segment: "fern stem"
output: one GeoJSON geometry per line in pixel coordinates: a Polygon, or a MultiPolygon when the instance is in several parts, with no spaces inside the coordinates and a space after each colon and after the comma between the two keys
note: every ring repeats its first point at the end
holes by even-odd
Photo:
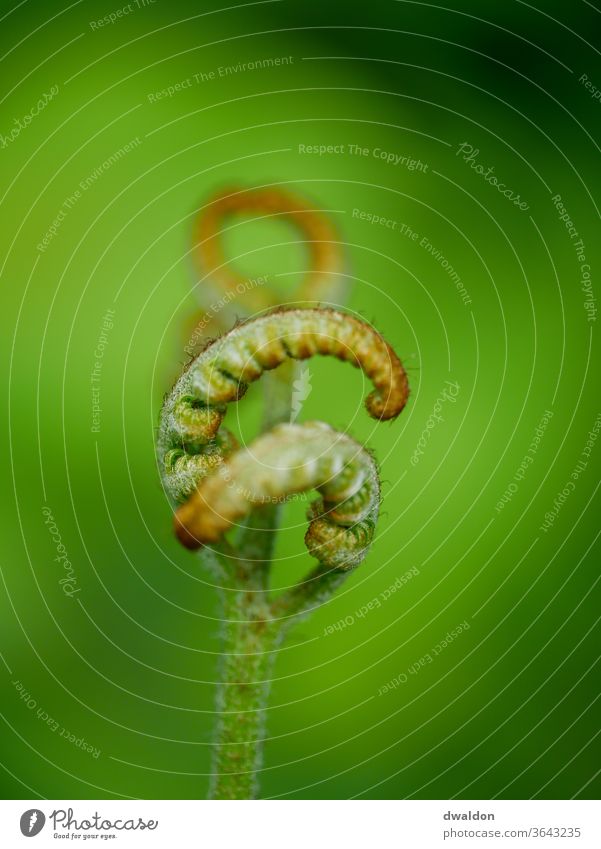
{"type": "Polygon", "coordinates": [[[238,561],[232,572],[228,586],[223,589],[224,640],[220,681],[217,694],[217,709],[219,714],[213,751],[211,784],[209,799],[252,799],[258,796],[257,774],[262,764],[262,748],[265,726],[265,714],[275,654],[280,638],[280,629],[271,614],[271,609],[264,590],[264,563],[238,561]]]}
{"type": "MultiPolygon", "coordinates": [[[[270,568],[282,507],[276,503],[251,511],[238,535],[236,552],[241,559],[233,568],[231,554],[225,567],[230,576],[230,585],[222,590],[222,606],[224,622],[224,640],[220,680],[217,690],[217,709],[219,717],[215,736],[209,799],[252,799],[258,796],[258,773],[261,767],[271,675],[282,630],[274,619],[268,597],[270,568]]],[[[265,376],[265,399],[262,432],[290,418],[292,386],[297,370],[297,364],[290,360],[283,368],[265,376]]]]}

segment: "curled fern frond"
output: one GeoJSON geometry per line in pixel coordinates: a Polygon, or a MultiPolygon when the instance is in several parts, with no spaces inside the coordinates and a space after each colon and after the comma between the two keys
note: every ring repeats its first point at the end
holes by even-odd
{"type": "Polygon", "coordinates": [[[195,484],[211,473],[235,449],[235,439],[221,426],[227,404],[239,400],[250,383],[257,380],[264,372],[275,368],[290,359],[303,360],[318,354],[332,356],[362,369],[375,387],[366,400],[367,411],[372,417],[383,420],[395,418],[405,406],[409,392],[406,374],[398,357],[377,331],[364,322],[339,311],[327,309],[296,309],[276,311],[240,325],[210,344],[194,359],[165,400],[161,417],[158,449],[164,480],[169,491],[178,500],[184,500],[193,490],[195,484]]]}
{"type": "Polygon", "coordinates": [[[359,564],[365,556],[372,540],[378,513],[380,494],[377,471],[374,460],[358,443],[321,422],[309,422],[302,425],[284,424],[259,437],[247,448],[236,452],[200,483],[196,492],[176,513],[176,530],[180,541],[189,548],[196,548],[203,544],[217,543],[231,526],[248,515],[253,508],[267,504],[277,503],[291,495],[316,489],[322,498],[312,504],[309,512],[310,524],[305,539],[309,551],[327,567],[349,569],[359,564]]]}

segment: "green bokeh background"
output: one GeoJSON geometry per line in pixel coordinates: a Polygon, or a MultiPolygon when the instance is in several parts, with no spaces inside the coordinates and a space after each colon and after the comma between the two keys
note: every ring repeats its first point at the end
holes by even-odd
{"type": "MultiPolygon", "coordinates": [[[[329,360],[310,362],[312,388],[301,419],[321,418],[370,445],[382,464],[384,511],[371,555],[336,597],[293,631],[277,662],[268,718],[262,796],[293,798],[596,798],[599,793],[599,550],[597,540],[599,445],[549,530],[540,527],[581,456],[600,410],[597,322],[587,320],[576,252],[550,198],[559,193],[585,245],[594,287],[599,291],[599,103],[578,79],[584,74],[600,88],[599,12],[588,3],[455,2],[450,9],[414,2],[322,3],[284,1],[220,10],[218,4],[158,0],[96,30],[88,24],[119,8],[111,2],[66,4],[28,0],[16,8],[2,0],[2,136],[56,83],[59,94],[1,151],[2,361],[5,365],[0,620],[2,651],[2,794],[8,798],[202,798],[206,793],[220,640],[218,599],[207,572],[171,536],[171,512],[154,465],[154,435],[161,399],[184,361],[185,329],[199,304],[190,253],[194,211],[224,184],[285,185],[331,211],[348,256],[349,308],[375,324],[400,353],[410,373],[412,400],[397,423],[373,425],[360,407],[367,390],[360,373],[329,360]],[[256,59],[293,56],[289,65],[244,72],[196,85],[154,103],[148,95],[199,73],[256,59]],[[36,249],[67,198],[106,159],[136,137],[141,142],[82,193],[43,253],[36,249]],[[93,434],[90,376],[106,309],[116,311],[101,368],[101,427],[93,434]],[[530,206],[520,211],[456,155],[462,141],[530,206]],[[42,512],[51,509],[76,576],[79,592],[69,599],[58,584],[62,573],[42,512]],[[545,410],[554,412],[533,462],[504,510],[495,509],[523,459],[545,410]],[[447,402],[417,466],[411,457],[447,379],[461,387],[455,403],[447,402]],[[383,696],[378,690],[417,663],[464,620],[471,626],[419,672],[383,696]],[[419,574],[362,619],[354,614],[415,566],[419,574]],[[423,236],[454,266],[472,302],[464,303],[443,265],[419,244],[423,236]],[[95,759],[37,717],[38,709],[101,752],[95,759]],[[372,155],[375,149],[421,158],[425,173],[389,164],[372,155]],[[345,145],[345,153],[320,156],[298,153],[307,144],[345,145]],[[397,221],[396,230],[359,220],[356,209],[397,221]],[[328,626],[351,614],[354,624],[327,636],[328,626]],[[36,706],[28,709],[14,682],[21,682],[36,706]],[[420,235],[415,243],[398,232],[402,222],[420,235]],[[352,144],[369,149],[367,157],[349,154],[352,144]]],[[[280,223],[249,222],[228,234],[228,251],[244,274],[277,274],[282,291],[293,291],[307,262],[297,233],[280,223]]],[[[311,562],[302,545],[305,504],[287,507],[274,577],[283,586],[303,574],[311,562]]],[[[257,432],[262,392],[255,386],[228,419],[244,439],[257,432]]]]}

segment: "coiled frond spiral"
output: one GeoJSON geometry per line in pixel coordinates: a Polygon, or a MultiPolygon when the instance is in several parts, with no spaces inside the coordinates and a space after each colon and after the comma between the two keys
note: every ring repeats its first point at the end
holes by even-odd
{"type": "Polygon", "coordinates": [[[222,425],[228,403],[240,400],[251,382],[290,359],[304,360],[316,354],[333,356],[360,368],[375,386],[365,401],[369,416],[383,420],[396,418],[408,399],[408,383],[402,364],[385,340],[368,324],[339,311],[327,309],[280,310],[244,323],[210,344],[188,367],[164,402],[159,435],[159,455],[166,487],[176,500],[189,499],[176,514],[176,531],[182,543],[191,548],[218,541],[229,526],[261,503],[317,487],[324,502],[311,508],[311,525],[306,540],[309,550],[326,565],[347,568],[360,562],[372,538],[380,499],[374,460],[358,444],[321,423],[277,427],[257,439],[247,450],[235,452],[235,439],[222,425]]]}

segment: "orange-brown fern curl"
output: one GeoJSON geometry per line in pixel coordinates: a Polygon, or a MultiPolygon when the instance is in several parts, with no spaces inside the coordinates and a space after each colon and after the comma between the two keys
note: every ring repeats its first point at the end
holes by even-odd
{"type": "MultiPolygon", "coordinates": [[[[222,233],[231,218],[238,215],[258,217],[275,217],[290,223],[297,229],[300,239],[307,249],[306,273],[296,291],[290,293],[289,304],[342,303],[345,284],[340,276],[344,270],[344,256],[337,231],[327,216],[300,195],[281,188],[232,188],[219,193],[199,212],[194,225],[194,258],[201,281],[200,293],[202,305],[206,307],[220,297],[234,300],[237,315],[249,316],[281,304],[282,296],[273,290],[268,283],[258,285],[239,274],[231,265],[224,252],[222,233]]],[[[231,324],[231,312],[224,308],[212,315],[213,328],[224,329],[231,324]]]]}

